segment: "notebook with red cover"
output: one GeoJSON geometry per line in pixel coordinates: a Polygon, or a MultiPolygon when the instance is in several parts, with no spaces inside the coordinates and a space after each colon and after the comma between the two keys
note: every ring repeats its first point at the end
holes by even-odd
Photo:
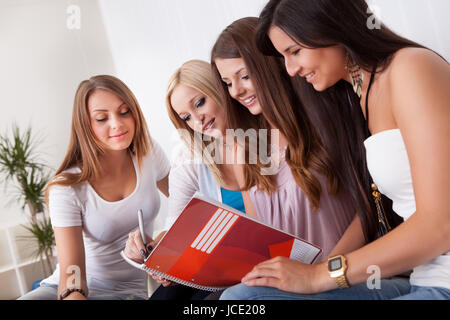
{"type": "Polygon", "coordinates": [[[256,264],[277,256],[284,256],[309,264],[314,263],[322,252],[321,248],[282,231],[264,224],[226,205],[196,193],[174,223],[148,257],[142,265],[131,260],[122,252],[123,258],[136,267],[177,283],[200,289],[212,291],[220,290],[238,283],[256,264]]]}

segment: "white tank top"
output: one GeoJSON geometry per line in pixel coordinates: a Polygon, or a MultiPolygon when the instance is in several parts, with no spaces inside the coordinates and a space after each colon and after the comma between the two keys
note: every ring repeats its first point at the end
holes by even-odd
{"type": "MultiPolygon", "coordinates": [[[[393,210],[406,221],[416,210],[415,199],[409,161],[406,148],[399,128],[380,132],[367,138],[364,143],[366,150],[367,163],[369,171],[380,192],[390,198],[393,202],[393,210]]],[[[411,275],[410,280],[411,285],[424,286],[442,287],[450,289],[450,251],[437,257],[425,264],[415,267],[411,275]]]]}

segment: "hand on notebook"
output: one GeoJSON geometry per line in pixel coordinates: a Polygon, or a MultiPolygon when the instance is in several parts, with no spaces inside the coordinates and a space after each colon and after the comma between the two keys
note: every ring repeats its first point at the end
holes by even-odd
{"type": "Polygon", "coordinates": [[[323,269],[321,266],[325,264],[315,265],[306,264],[284,257],[279,256],[260,263],[255,266],[249,273],[242,278],[241,282],[248,286],[265,286],[274,287],[280,290],[301,293],[310,294],[318,292],[316,288],[313,285],[317,279],[316,275],[319,269],[323,269]]]}
{"type": "Polygon", "coordinates": [[[146,243],[147,247],[145,247],[141,237],[139,229],[138,229],[133,232],[129,233],[129,237],[126,243],[126,247],[125,247],[124,251],[127,257],[137,262],[142,263],[149,253],[157,243],[149,236],[145,234],[146,243]]]}

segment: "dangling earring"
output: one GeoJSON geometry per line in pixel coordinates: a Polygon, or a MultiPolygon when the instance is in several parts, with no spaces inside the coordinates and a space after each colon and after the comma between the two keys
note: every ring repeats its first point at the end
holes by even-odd
{"type": "Polygon", "coordinates": [[[361,93],[363,81],[363,74],[359,65],[358,65],[352,61],[351,60],[349,55],[347,52],[346,58],[346,62],[345,69],[349,71],[348,72],[350,76],[350,80],[353,87],[354,92],[358,95],[359,98],[361,98],[361,93]]]}

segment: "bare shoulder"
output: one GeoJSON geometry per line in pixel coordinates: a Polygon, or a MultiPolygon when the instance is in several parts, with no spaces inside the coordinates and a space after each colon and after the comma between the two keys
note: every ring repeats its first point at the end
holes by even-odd
{"type": "Polygon", "coordinates": [[[418,77],[423,79],[430,75],[436,76],[436,72],[443,75],[445,74],[450,75],[450,67],[447,61],[436,53],[428,49],[422,48],[403,48],[395,53],[389,67],[389,77],[391,81],[411,80],[411,77],[418,77]]]}
{"type": "Polygon", "coordinates": [[[436,117],[433,121],[438,122],[448,118],[449,111],[448,104],[450,97],[450,67],[447,61],[431,50],[420,48],[406,48],[398,51],[393,58],[389,67],[387,74],[389,89],[389,102],[392,107],[394,117],[400,127],[402,120],[412,121],[415,116],[415,121],[419,122],[436,117]]]}

